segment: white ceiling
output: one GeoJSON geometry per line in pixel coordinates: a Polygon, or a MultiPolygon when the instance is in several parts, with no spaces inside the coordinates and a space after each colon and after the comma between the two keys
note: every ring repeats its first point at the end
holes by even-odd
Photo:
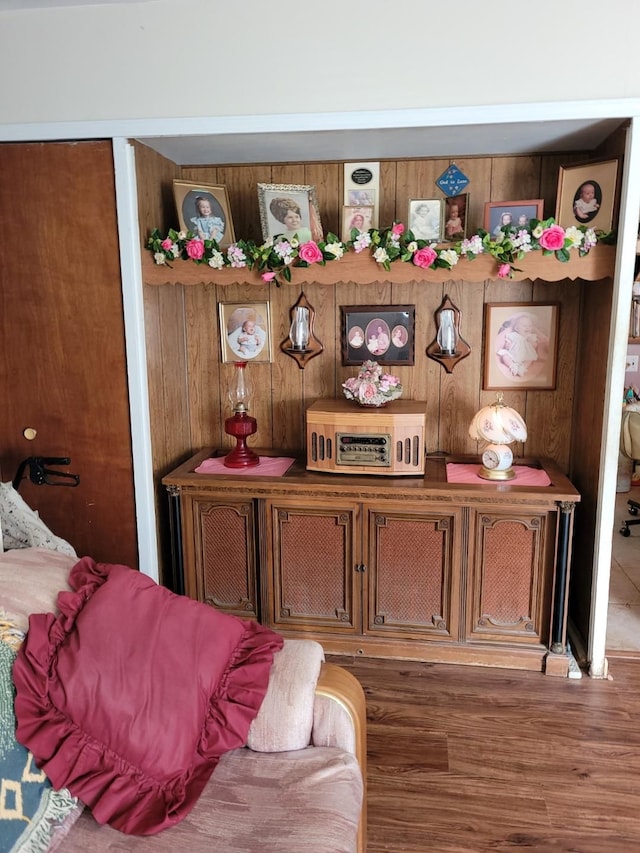
{"type": "Polygon", "coordinates": [[[152,0],[0,0],[0,11],[19,10],[28,10],[50,8],[55,8],[67,6],[106,5],[111,5],[117,3],[135,3],[152,2],[152,0]]]}
{"type": "Polygon", "coordinates": [[[622,123],[620,118],[611,119],[567,120],[448,126],[367,128],[257,133],[249,132],[137,137],[142,142],[179,165],[208,165],[232,163],[323,161],[341,160],[350,161],[437,157],[448,158],[466,156],[530,154],[534,153],[592,151],[622,123]]]}

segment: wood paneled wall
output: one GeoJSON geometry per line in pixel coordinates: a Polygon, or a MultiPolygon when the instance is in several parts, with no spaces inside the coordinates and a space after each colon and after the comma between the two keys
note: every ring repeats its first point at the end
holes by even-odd
{"type": "MultiPolygon", "coordinates": [[[[341,396],[341,383],[358,368],[342,366],[340,354],[340,305],[416,305],[415,367],[393,367],[403,382],[406,397],[427,401],[427,451],[478,452],[466,431],[476,408],[496,398],[494,392],[482,391],[483,318],[485,302],[560,302],[560,325],[557,387],[552,391],[508,392],[504,399],[524,416],[531,436],[519,454],[551,456],[565,471],[569,469],[575,374],[582,289],[597,286],[594,282],[486,281],[394,284],[392,271],[370,286],[344,282],[305,285],[304,293],[316,312],[316,334],[326,349],[302,370],[278,346],[288,336],[289,310],[300,294],[298,287],[248,284],[146,287],[151,360],[152,414],[156,468],[162,474],[176,461],[203,446],[229,447],[223,421],[229,414],[227,388],[234,367],[219,362],[218,303],[269,301],[274,352],[272,363],[248,365],[257,390],[253,411],[259,426],[251,445],[301,451],[304,446],[304,411],[317,398],[341,396]],[[424,352],[435,335],[434,313],[447,293],[462,312],[461,332],[473,351],[450,375],[424,352]]],[[[261,241],[257,182],[316,185],[324,231],[339,233],[343,192],[343,163],[318,163],[178,168],[143,146],[138,146],[137,162],[141,196],[141,238],[144,242],[152,228],[177,224],[171,189],[172,178],[227,185],[236,235],[261,241]]],[[[544,198],[545,215],[554,215],[558,166],[580,157],[530,156],[457,159],[456,164],[470,179],[469,233],[482,226],[485,201],[544,198]]],[[[406,220],[409,199],[442,196],[434,182],[452,161],[444,159],[381,162],[380,224],[406,220]]]]}

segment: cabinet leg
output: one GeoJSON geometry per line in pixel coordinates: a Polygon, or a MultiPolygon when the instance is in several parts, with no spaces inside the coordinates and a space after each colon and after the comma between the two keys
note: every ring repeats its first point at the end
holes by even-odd
{"type": "Polygon", "coordinates": [[[561,502],[560,509],[554,593],[550,653],[547,657],[547,671],[556,669],[556,665],[553,661],[554,656],[565,661],[566,668],[565,675],[568,671],[568,659],[566,647],[566,618],[569,571],[570,537],[575,503],[569,502],[561,502]]]}

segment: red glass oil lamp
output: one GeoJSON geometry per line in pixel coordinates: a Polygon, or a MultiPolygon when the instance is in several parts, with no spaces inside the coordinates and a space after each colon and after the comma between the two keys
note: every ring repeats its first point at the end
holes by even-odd
{"type": "Polygon", "coordinates": [[[246,362],[235,362],[234,376],[230,385],[228,394],[234,414],[225,420],[225,432],[236,439],[236,446],[224,458],[224,466],[232,468],[242,468],[259,464],[260,460],[258,455],[254,451],[247,447],[247,438],[256,433],[257,429],[257,420],[248,414],[252,390],[251,382],[246,373],[246,362]]]}

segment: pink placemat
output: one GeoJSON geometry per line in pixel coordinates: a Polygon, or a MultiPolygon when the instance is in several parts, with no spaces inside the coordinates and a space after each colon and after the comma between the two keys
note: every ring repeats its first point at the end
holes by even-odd
{"type": "Polygon", "coordinates": [[[194,470],[197,473],[234,475],[271,476],[282,476],[289,468],[294,463],[295,459],[287,457],[273,457],[259,456],[260,461],[258,465],[248,466],[241,468],[236,468],[226,467],[223,462],[224,457],[216,458],[207,458],[194,470]]]}
{"type": "Polygon", "coordinates": [[[549,486],[551,482],[549,476],[541,469],[525,466],[514,466],[515,477],[509,481],[487,480],[478,476],[481,465],[475,464],[447,463],[447,479],[449,483],[479,484],[498,483],[506,483],[510,485],[529,486],[549,486]]]}

